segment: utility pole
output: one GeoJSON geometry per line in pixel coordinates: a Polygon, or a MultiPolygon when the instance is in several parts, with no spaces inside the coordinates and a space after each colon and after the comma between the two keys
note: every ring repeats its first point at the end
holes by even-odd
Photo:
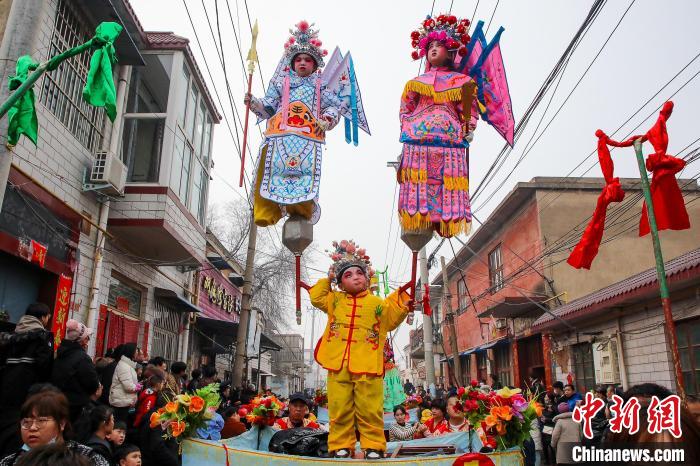
{"type": "MultiPolygon", "coordinates": [[[[432,316],[427,315],[423,311],[423,329],[424,351],[426,375],[426,380],[431,396],[435,397],[436,391],[436,387],[433,342],[433,327],[432,316]]],[[[420,279],[423,286],[422,295],[424,300],[426,296],[425,287],[429,286],[429,277],[427,261],[426,247],[424,246],[419,253],[420,279]]]]}
{"type": "Polygon", "coordinates": [[[665,267],[655,215],[653,202],[650,190],[648,177],[642,151],[642,138],[636,138],[633,143],[639,168],[642,188],[646,204],[647,213],[656,265],[657,277],[659,284],[661,301],[665,322],[665,328],[671,351],[672,361],[676,378],[677,392],[685,406],[686,401],[686,394],[678,346],[678,341],[673,318],[669,287],[667,283],[665,267]]]}
{"type": "Polygon", "coordinates": [[[441,262],[443,285],[443,291],[445,314],[445,319],[448,325],[450,351],[454,361],[455,374],[457,381],[457,385],[461,386],[463,382],[461,366],[456,336],[454,317],[451,306],[451,295],[448,280],[448,276],[444,256],[441,256],[441,262]]]}
{"type": "Polygon", "coordinates": [[[251,212],[246,263],[244,275],[244,282],[242,294],[241,311],[237,333],[235,359],[234,363],[232,387],[241,387],[243,376],[243,370],[245,365],[247,353],[247,332],[249,324],[251,308],[252,292],[257,235],[257,226],[251,212]]]}

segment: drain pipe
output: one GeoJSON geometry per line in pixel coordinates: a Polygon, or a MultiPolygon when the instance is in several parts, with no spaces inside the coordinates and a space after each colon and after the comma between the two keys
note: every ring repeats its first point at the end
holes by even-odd
{"type": "MultiPolygon", "coordinates": [[[[98,324],[98,312],[97,312],[101,279],[102,280],[104,248],[106,238],[103,232],[107,228],[110,206],[110,201],[108,197],[105,201],[100,204],[99,213],[99,228],[97,234],[94,251],[92,272],[88,303],[86,325],[96,331],[98,324]]],[[[123,120],[122,116],[126,98],[126,92],[131,71],[131,66],[120,66],[117,91],[117,106],[116,111],[117,117],[112,126],[109,147],[108,149],[109,153],[116,155],[119,147],[119,139],[121,127],[123,120]]],[[[96,341],[99,336],[91,340],[87,353],[94,355],[96,347],[96,341]]]]}

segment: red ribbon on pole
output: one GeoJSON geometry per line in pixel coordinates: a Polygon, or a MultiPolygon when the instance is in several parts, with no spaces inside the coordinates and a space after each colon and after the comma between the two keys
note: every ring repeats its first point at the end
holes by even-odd
{"type": "MultiPolygon", "coordinates": [[[[607,208],[610,203],[623,201],[624,194],[618,178],[613,177],[614,166],[608,146],[621,147],[629,147],[638,139],[647,140],[653,145],[655,152],[647,157],[646,168],[653,174],[650,189],[658,230],[681,230],[690,228],[690,222],[682,195],[675,176],[685,165],[685,161],[666,154],[668,138],[666,123],[673,110],[673,103],[668,100],[664,105],[654,126],[643,136],[634,136],[622,142],[612,140],[600,129],[596,131],[599,161],[606,183],[600,195],[593,215],[580,240],[567,260],[569,264],[578,269],[583,268],[589,269],[598,252],[603,235],[607,208]]],[[[649,233],[646,203],[642,210],[639,229],[639,237],[649,233]]]]}

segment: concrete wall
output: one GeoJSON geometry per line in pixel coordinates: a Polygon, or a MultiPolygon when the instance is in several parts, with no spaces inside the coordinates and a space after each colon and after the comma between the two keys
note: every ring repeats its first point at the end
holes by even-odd
{"type": "MultiPolygon", "coordinates": [[[[657,298],[626,307],[606,309],[599,318],[588,323],[576,324],[579,332],[578,342],[600,342],[614,336],[619,324],[622,335],[622,343],[628,386],[644,383],[656,383],[675,391],[675,379],[670,352],[665,334],[663,312],[657,298]],[[603,332],[594,338],[581,333],[603,332]]],[[[555,380],[565,381],[568,373],[573,372],[571,346],[577,342],[576,334],[555,333],[552,337],[557,349],[553,353],[554,370],[553,375],[555,380]]],[[[700,282],[694,286],[672,294],[674,320],[678,322],[686,319],[700,316],[700,282]]]]}
{"type": "MultiPolygon", "coordinates": [[[[553,279],[555,288],[558,293],[566,291],[569,301],[585,295],[655,266],[650,236],[639,238],[638,233],[638,225],[642,209],[641,198],[617,220],[610,213],[618,204],[613,204],[608,208],[609,216],[600,250],[590,270],[573,268],[565,261],[575,245],[577,237],[560,252],[547,257],[545,264],[546,275],[553,279]],[[612,241],[605,243],[606,239],[617,234],[621,235],[612,241]]],[[[545,247],[549,247],[560,238],[581,222],[586,222],[578,230],[580,236],[595,208],[599,191],[570,189],[554,191],[548,190],[537,190],[537,202],[545,247]]],[[[660,233],[664,258],[667,261],[700,246],[700,203],[692,202],[687,207],[691,222],[691,229],[682,231],[664,231],[660,233]]],[[[686,193],[685,199],[687,203],[700,197],[700,189],[686,193]]],[[[640,190],[626,190],[626,200],[640,195],[640,190]]]]}

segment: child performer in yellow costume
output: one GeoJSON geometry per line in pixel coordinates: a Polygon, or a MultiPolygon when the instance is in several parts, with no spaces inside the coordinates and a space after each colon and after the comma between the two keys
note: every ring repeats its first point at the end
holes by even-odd
{"type": "Polygon", "coordinates": [[[386,445],[383,428],[383,389],[384,359],[383,348],[387,332],[396,329],[407,316],[409,295],[399,289],[384,300],[368,292],[371,271],[369,257],[353,241],[334,242],[335,251],[331,256],[334,262],[329,272],[329,277],[319,280],[309,291],[312,305],[328,314],[328,322],[325,330],[315,349],[315,360],[328,371],[327,391],[330,426],[328,448],[337,459],[350,457],[356,442],[355,427],[359,430],[361,447],[365,452],[365,458],[370,460],[383,458],[386,445]],[[337,285],[338,291],[333,289],[333,280],[337,285]]]}

